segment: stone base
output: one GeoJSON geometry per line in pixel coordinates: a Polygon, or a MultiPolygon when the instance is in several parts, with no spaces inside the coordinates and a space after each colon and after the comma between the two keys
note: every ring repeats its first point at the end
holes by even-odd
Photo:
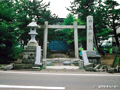
{"type": "Polygon", "coordinates": [[[79,68],[82,69],[83,67],[83,60],[79,60],[78,62],[79,64],[79,68]]]}
{"type": "Polygon", "coordinates": [[[24,59],[23,58],[22,63],[27,64],[33,64],[34,66],[35,60],[36,59],[24,59]]]}
{"type": "Polygon", "coordinates": [[[93,51],[87,50],[86,51],[88,57],[91,56],[96,56],[97,55],[97,51],[93,51]]]}
{"type": "Polygon", "coordinates": [[[43,68],[44,69],[46,69],[47,63],[44,59],[42,62],[43,68]]]}
{"type": "Polygon", "coordinates": [[[11,64],[6,66],[3,68],[5,71],[13,69],[14,64],[12,62],[11,64]]]}
{"type": "Polygon", "coordinates": [[[96,70],[92,67],[88,67],[84,69],[87,71],[94,71],[96,70]]]}
{"type": "Polygon", "coordinates": [[[94,64],[93,63],[89,63],[85,65],[84,64],[84,68],[87,68],[92,67],[93,69],[94,64]]]}
{"type": "Polygon", "coordinates": [[[28,46],[38,46],[38,43],[32,42],[31,42],[26,45],[28,46]]]}
{"type": "Polygon", "coordinates": [[[14,69],[32,69],[33,65],[31,64],[14,64],[14,69]]]}
{"type": "Polygon", "coordinates": [[[99,55],[97,55],[97,51],[88,51],[87,49],[86,53],[87,53],[88,60],[89,58],[89,63],[93,63],[97,65],[97,64],[101,64],[101,56],[99,55]]]}
{"type": "Polygon", "coordinates": [[[23,52],[23,58],[22,63],[27,64],[34,64],[35,63],[36,51],[36,47],[34,46],[28,46],[27,48],[23,50],[24,54],[23,52]]]}

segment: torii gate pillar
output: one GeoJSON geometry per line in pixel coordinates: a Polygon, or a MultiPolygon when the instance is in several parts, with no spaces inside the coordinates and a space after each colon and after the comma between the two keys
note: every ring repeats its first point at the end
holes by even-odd
{"type": "Polygon", "coordinates": [[[74,22],[74,42],[75,54],[75,59],[79,59],[79,55],[78,46],[78,33],[77,26],[77,22],[74,22]]]}

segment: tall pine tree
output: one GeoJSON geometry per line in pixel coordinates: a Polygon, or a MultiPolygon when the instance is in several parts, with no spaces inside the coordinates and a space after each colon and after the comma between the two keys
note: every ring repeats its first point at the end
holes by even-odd
{"type": "Polygon", "coordinates": [[[16,48],[18,44],[17,41],[17,37],[18,33],[17,24],[15,18],[16,13],[13,2],[12,1],[12,0],[7,1],[9,0],[3,1],[5,0],[1,1],[0,2],[0,63],[9,63],[11,61],[16,59],[17,57],[17,48],[16,48]]]}

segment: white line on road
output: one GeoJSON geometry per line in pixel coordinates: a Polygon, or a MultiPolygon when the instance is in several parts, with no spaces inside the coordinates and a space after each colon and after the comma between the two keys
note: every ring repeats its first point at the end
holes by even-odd
{"type": "Polygon", "coordinates": [[[52,89],[58,90],[62,90],[66,88],[64,87],[53,87],[41,86],[25,86],[13,85],[0,85],[0,88],[11,88],[24,89],[51,89],[54,90],[52,89]]]}
{"type": "Polygon", "coordinates": [[[0,73],[7,73],[16,74],[20,74],[33,75],[53,75],[66,76],[120,76],[120,74],[78,74],[64,73],[46,73],[36,72],[38,73],[32,72],[26,72],[18,71],[20,72],[16,71],[0,71],[0,73]]]}

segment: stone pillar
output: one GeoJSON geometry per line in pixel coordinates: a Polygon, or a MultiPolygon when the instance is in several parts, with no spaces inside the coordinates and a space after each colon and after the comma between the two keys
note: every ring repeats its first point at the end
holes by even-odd
{"type": "Polygon", "coordinates": [[[75,58],[78,59],[79,59],[78,44],[78,33],[77,26],[77,22],[74,22],[74,41],[75,53],[75,58]]]}
{"type": "Polygon", "coordinates": [[[36,56],[35,65],[39,65],[37,66],[42,65],[41,60],[41,46],[37,46],[36,49],[36,56]]]}
{"type": "Polygon", "coordinates": [[[47,44],[48,32],[48,22],[46,20],[44,24],[45,24],[44,32],[44,36],[43,49],[43,58],[45,61],[47,54],[47,44]]]}
{"type": "Polygon", "coordinates": [[[92,51],[93,51],[93,16],[87,16],[87,50],[92,51]]]}

